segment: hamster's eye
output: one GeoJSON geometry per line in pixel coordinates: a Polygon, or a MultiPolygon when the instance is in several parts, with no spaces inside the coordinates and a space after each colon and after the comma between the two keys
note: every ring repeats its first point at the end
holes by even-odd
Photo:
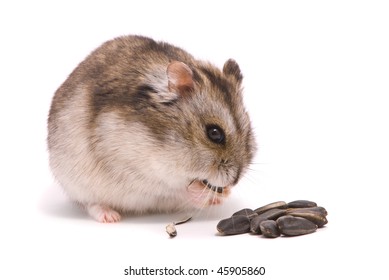
{"type": "Polygon", "coordinates": [[[215,125],[208,125],[206,128],[208,138],[213,142],[218,144],[222,144],[225,143],[225,136],[224,132],[219,126],[215,125]]]}

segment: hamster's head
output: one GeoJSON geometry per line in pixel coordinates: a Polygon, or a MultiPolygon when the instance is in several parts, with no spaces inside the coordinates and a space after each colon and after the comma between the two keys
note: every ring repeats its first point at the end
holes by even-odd
{"type": "Polygon", "coordinates": [[[159,185],[167,186],[165,190],[154,190],[166,198],[166,194],[186,193],[189,201],[183,201],[182,205],[189,204],[198,208],[208,205],[220,203],[230,192],[230,188],[238,183],[252,161],[256,150],[254,135],[248,113],[244,106],[242,92],[242,74],[237,63],[230,59],[224,65],[222,70],[204,62],[185,63],[176,61],[154,67],[152,73],[144,76],[143,84],[139,85],[130,96],[121,98],[121,116],[134,127],[142,129],[130,130],[123,124],[115,133],[111,130],[103,133],[110,136],[110,154],[122,157],[122,166],[136,162],[137,168],[147,170],[137,177],[152,176],[163,183],[159,185]],[[131,150],[136,150],[131,157],[126,153],[131,150]]]}
{"type": "Polygon", "coordinates": [[[191,195],[193,203],[198,206],[220,203],[222,197],[228,196],[230,187],[236,185],[246,171],[254,156],[256,149],[254,135],[248,113],[244,106],[242,92],[242,76],[239,66],[233,59],[226,61],[222,71],[208,63],[201,63],[190,66],[181,62],[174,61],[169,64],[166,70],[167,84],[167,91],[163,94],[157,107],[164,106],[149,119],[147,123],[154,123],[160,126],[150,125],[156,136],[170,154],[168,160],[175,162],[174,167],[177,171],[170,174],[181,174],[190,183],[187,189],[191,195]]]}

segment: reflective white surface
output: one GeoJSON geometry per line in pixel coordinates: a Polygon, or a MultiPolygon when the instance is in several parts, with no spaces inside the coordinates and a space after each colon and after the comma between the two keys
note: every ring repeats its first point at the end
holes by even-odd
{"type": "MultiPolygon", "coordinates": [[[[215,271],[221,266],[265,266],[266,273],[263,279],[383,279],[388,276],[385,259],[377,255],[388,250],[386,214],[389,162],[389,32],[388,5],[382,1],[327,1],[320,3],[309,1],[273,1],[245,4],[241,1],[193,1],[144,1],[140,3],[125,1],[56,2],[26,1],[0,4],[1,47],[0,58],[0,130],[0,200],[2,228],[0,241],[1,279],[39,278],[44,279],[124,279],[124,269],[129,267],[207,268],[215,271]],[[123,34],[140,34],[164,40],[184,48],[197,57],[209,60],[220,66],[231,56],[237,60],[245,77],[245,98],[257,135],[259,150],[252,169],[233,191],[231,199],[224,206],[201,212],[190,222],[177,226],[178,236],[170,240],[164,228],[169,222],[183,218],[179,214],[126,217],[118,224],[99,224],[70,202],[54,182],[48,168],[46,146],[46,119],[53,93],[82,59],[104,41],[123,34]],[[311,199],[328,210],[329,225],[313,234],[292,238],[267,239],[249,234],[226,237],[216,236],[216,222],[245,207],[255,208],[277,200],[291,201],[297,199],[311,199]]],[[[238,279],[230,276],[220,276],[214,272],[212,276],[203,276],[198,279],[238,279]]],[[[245,279],[262,279],[258,276],[240,276],[245,279]]]]}

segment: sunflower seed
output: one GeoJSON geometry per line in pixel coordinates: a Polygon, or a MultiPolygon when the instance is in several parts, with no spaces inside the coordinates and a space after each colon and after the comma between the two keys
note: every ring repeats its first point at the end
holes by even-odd
{"type": "Polygon", "coordinates": [[[242,215],[247,216],[250,220],[256,216],[257,216],[257,212],[256,214],[252,209],[246,208],[243,209],[238,211],[233,214],[232,216],[242,215]]]}
{"type": "Polygon", "coordinates": [[[302,213],[308,212],[315,213],[319,214],[323,216],[327,216],[328,214],[327,210],[323,207],[312,207],[308,208],[288,208],[287,211],[288,215],[289,213],[293,213],[304,212],[302,213]]]}
{"type": "Polygon", "coordinates": [[[268,210],[267,211],[260,214],[258,216],[263,218],[267,220],[275,220],[280,217],[286,215],[286,209],[279,209],[276,208],[268,210]]]}
{"type": "Polygon", "coordinates": [[[277,221],[276,221],[280,230],[281,234],[283,234],[287,236],[294,236],[312,233],[316,231],[318,227],[317,225],[306,219],[298,217],[294,217],[289,215],[278,218],[277,221]]]}
{"type": "Polygon", "coordinates": [[[221,233],[225,235],[230,235],[241,234],[246,233],[250,231],[250,220],[247,216],[241,215],[237,215],[220,221],[217,226],[217,230],[221,233]]]}
{"type": "Polygon", "coordinates": [[[292,212],[288,214],[291,215],[291,216],[304,218],[312,222],[318,226],[320,228],[327,224],[328,222],[325,216],[319,213],[307,211],[306,212],[302,211],[298,211],[296,212],[292,212]]]}
{"type": "Polygon", "coordinates": [[[290,202],[287,204],[288,208],[302,208],[315,207],[318,205],[315,202],[306,200],[298,200],[290,202]]]}
{"type": "Polygon", "coordinates": [[[260,229],[262,233],[265,237],[272,238],[274,238],[280,236],[280,231],[276,222],[277,221],[271,220],[265,220],[267,221],[263,221],[260,225],[260,229]]]}
{"type": "Polygon", "coordinates": [[[287,203],[283,201],[279,201],[277,202],[271,203],[256,209],[253,211],[255,212],[259,215],[271,209],[283,209],[287,208],[287,203]]]}

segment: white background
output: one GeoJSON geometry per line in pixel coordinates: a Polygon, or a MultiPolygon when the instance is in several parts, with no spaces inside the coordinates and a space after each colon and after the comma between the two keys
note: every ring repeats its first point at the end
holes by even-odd
{"type": "Polygon", "coordinates": [[[0,165],[1,228],[0,233],[0,279],[141,279],[122,275],[127,266],[157,268],[165,267],[204,268],[216,270],[221,266],[265,266],[266,276],[237,276],[177,277],[173,279],[388,279],[387,262],[388,239],[387,202],[389,182],[389,10],[385,1],[197,1],[49,1],[9,1],[0,3],[0,165]],[[51,176],[48,166],[46,147],[46,119],[53,93],[82,59],[104,41],[124,34],[141,34],[178,45],[199,58],[208,59],[220,67],[230,56],[238,60],[245,77],[245,99],[256,132],[259,150],[251,171],[234,190],[232,197],[224,206],[198,214],[192,222],[178,226],[178,237],[170,240],[164,231],[166,224],[182,217],[178,215],[151,215],[126,218],[118,224],[99,224],[69,202],[51,176]],[[249,235],[222,237],[216,235],[216,223],[242,207],[256,207],[278,200],[292,201],[296,199],[310,199],[327,208],[329,225],[313,234],[299,237],[270,239],[249,235]]]}

